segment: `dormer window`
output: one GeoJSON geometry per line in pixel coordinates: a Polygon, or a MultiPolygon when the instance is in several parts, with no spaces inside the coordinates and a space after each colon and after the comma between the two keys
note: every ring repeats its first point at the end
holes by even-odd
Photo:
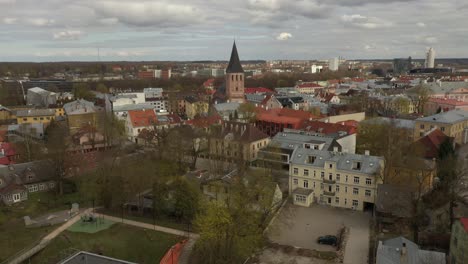
{"type": "Polygon", "coordinates": [[[316,156],[308,156],[308,163],[313,164],[315,162],[316,158],[316,156]]]}
{"type": "Polygon", "coordinates": [[[352,169],[355,170],[361,170],[361,162],[353,162],[353,166],[352,169]]]}

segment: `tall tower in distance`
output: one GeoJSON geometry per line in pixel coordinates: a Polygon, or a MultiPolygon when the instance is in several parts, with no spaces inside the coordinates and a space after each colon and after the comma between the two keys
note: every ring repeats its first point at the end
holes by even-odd
{"type": "Polygon", "coordinates": [[[333,57],[335,58],[329,59],[329,70],[332,71],[337,71],[339,68],[339,58],[337,57],[333,57]]]}
{"type": "Polygon", "coordinates": [[[435,60],[435,51],[432,47],[427,51],[426,55],[426,59],[425,64],[426,68],[434,68],[435,60]]]}
{"type": "Polygon", "coordinates": [[[229,63],[226,69],[226,95],[228,102],[234,102],[243,103],[245,102],[244,85],[244,71],[241,65],[238,54],[235,41],[234,42],[229,63]]]}

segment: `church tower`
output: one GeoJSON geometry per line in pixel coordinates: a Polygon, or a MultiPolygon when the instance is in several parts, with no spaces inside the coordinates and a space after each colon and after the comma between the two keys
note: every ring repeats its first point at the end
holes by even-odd
{"type": "Polygon", "coordinates": [[[230,102],[236,102],[243,103],[245,102],[244,85],[244,72],[240,62],[235,42],[234,42],[229,63],[226,72],[226,99],[230,102]]]}

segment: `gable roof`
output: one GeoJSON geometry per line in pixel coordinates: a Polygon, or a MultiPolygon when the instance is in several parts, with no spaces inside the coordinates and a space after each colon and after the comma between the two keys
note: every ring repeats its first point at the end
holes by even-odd
{"type": "Polygon", "coordinates": [[[221,133],[217,134],[218,138],[225,138],[228,136],[232,137],[232,140],[247,143],[258,141],[269,137],[269,136],[250,123],[234,122],[225,122],[222,127],[221,133]]]}
{"type": "Polygon", "coordinates": [[[133,127],[146,127],[155,124],[157,121],[157,117],[154,111],[155,110],[136,110],[132,111],[128,111],[130,120],[133,127]]]}
{"type": "Polygon", "coordinates": [[[468,111],[460,110],[461,109],[457,109],[450,111],[446,112],[442,112],[434,115],[416,119],[416,121],[431,122],[439,123],[452,124],[463,121],[468,119],[468,111]]]}
{"type": "Polygon", "coordinates": [[[263,87],[255,87],[253,88],[245,88],[244,90],[245,94],[264,93],[272,93],[274,92],[270,89],[263,87]]]}
{"type": "Polygon", "coordinates": [[[424,137],[421,138],[416,142],[422,144],[425,148],[424,157],[427,158],[435,158],[437,157],[440,146],[445,140],[450,139],[450,137],[446,136],[441,130],[437,129],[433,129],[433,130],[427,133],[424,137]]]}
{"type": "Polygon", "coordinates": [[[356,129],[355,127],[339,123],[328,123],[320,121],[315,121],[305,120],[301,125],[300,129],[309,132],[313,132],[322,134],[326,135],[337,134],[344,134],[349,135],[354,134],[356,133],[356,129]]]}
{"type": "Polygon", "coordinates": [[[227,68],[226,69],[226,73],[244,73],[244,71],[241,65],[238,54],[236,46],[236,44],[234,41],[229,63],[227,68]]]}

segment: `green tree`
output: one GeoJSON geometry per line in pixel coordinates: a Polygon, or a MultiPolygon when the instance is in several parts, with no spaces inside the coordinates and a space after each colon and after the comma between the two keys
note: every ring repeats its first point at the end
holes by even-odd
{"type": "Polygon", "coordinates": [[[73,92],[75,99],[80,99],[91,100],[95,98],[94,94],[91,91],[88,84],[86,83],[74,83],[73,86],[73,92]]]}
{"type": "Polygon", "coordinates": [[[200,193],[198,189],[193,185],[192,185],[183,178],[179,178],[171,184],[172,195],[174,202],[174,213],[177,218],[185,222],[190,222],[195,216],[195,215],[199,209],[200,193]]]}
{"type": "Polygon", "coordinates": [[[433,92],[430,88],[426,85],[421,84],[411,89],[407,92],[413,103],[417,112],[421,114],[424,113],[424,107],[425,105],[428,101],[433,92]]]}
{"type": "Polygon", "coordinates": [[[103,83],[99,83],[96,88],[96,91],[102,93],[108,93],[109,91],[108,87],[104,84],[103,83]]]}
{"type": "Polygon", "coordinates": [[[249,122],[255,122],[256,118],[256,106],[250,103],[243,103],[245,104],[241,104],[238,109],[239,114],[241,115],[243,119],[249,122]]]}

